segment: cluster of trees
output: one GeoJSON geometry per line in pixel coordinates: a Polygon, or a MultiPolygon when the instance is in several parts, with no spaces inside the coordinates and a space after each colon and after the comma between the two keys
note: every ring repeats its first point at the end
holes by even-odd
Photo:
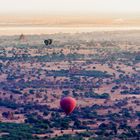
{"type": "Polygon", "coordinates": [[[119,93],[123,94],[132,94],[139,95],[140,93],[140,88],[135,88],[137,89],[128,90],[124,90],[119,93]]]}
{"type": "Polygon", "coordinates": [[[0,132],[6,132],[7,134],[2,136],[0,139],[1,140],[24,140],[22,139],[26,140],[30,140],[28,139],[33,140],[38,140],[39,138],[32,135],[32,133],[39,131],[36,129],[38,128],[33,128],[33,127],[26,124],[22,124],[10,123],[0,123],[0,132]]]}
{"type": "Polygon", "coordinates": [[[51,140],[83,140],[85,139],[81,136],[77,135],[73,136],[74,135],[67,135],[65,134],[61,136],[58,136],[54,138],[48,139],[51,140]]]}
{"type": "Polygon", "coordinates": [[[20,108],[20,105],[8,100],[4,100],[0,99],[0,106],[4,106],[8,108],[17,109],[19,106],[20,108]]]}
{"type": "Polygon", "coordinates": [[[109,99],[110,97],[111,96],[107,93],[99,94],[92,92],[85,92],[84,95],[84,97],[89,98],[103,99],[109,99]]]}
{"type": "MultiPolygon", "coordinates": [[[[103,78],[107,78],[111,77],[111,75],[105,72],[99,71],[93,70],[95,71],[81,70],[77,72],[76,72],[70,75],[73,76],[85,76],[90,77],[103,78]]],[[[48,74],[46,75],[51,76],[68,76],[69,74],[69,70],[61,70],[57,71],[53,70],[52,71],[48,71],[48,74]]]]}
{"type": "Polygon", "coordinates": [[[38,62],[42,62],[57,61],[67,60],[72,59],[70,60],[80,59],[78,58],[82,59],[84,58],[84,54],[78,54],[76,53],[72,54],[68,54],[66,55],[62,53],[56,53],[54,52],[51,54],[36,56],[32,56],[29,54],[15,55],[8,57],[10,56],[0,56],[0,59],[4,61],[13,61],[17,60],[22,61],[29,61],[36,60],[38,62]]]}

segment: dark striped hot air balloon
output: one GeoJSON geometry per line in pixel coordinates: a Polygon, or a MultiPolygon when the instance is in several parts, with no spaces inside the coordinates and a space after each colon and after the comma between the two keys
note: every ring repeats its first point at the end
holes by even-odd
{"type": "Polygon", "coordinates": [[[44,44],[47,46],[52,44],[52,39],[46,39],[45,41],[44,39],[44,44]]]}

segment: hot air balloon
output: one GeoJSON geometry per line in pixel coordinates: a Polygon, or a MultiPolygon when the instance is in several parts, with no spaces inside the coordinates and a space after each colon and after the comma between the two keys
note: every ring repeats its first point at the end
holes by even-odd
{"type": "Polygon", "coordinates": [[[62,109],[63,109],[66,114],[67,115],[68,115],[75,109],[76,105],[76,100],[74,98],[70,97],[65,97],[60,101],[60,105],[62,109]]]}
{"type": "Polygon", "coordinates": [[[46,46],[49,45],[49,41],[48,40],[44,40],[44,42],[46,46]]]}
{"type": "Polygon", "coordinates": [[[49,43],[50,46],[52,43],[52,39],[48,39],[49,43]]]}
{"type": "Polygon", "coordinates": [[[48,40],[44,40],[45,45],[47,46],[52,44],[52,39],[46,39],[48,40]]]}

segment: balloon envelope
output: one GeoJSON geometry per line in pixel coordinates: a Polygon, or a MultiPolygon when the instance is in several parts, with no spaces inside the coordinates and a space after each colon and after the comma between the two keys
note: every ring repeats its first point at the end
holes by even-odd
{"type": "Polygon", "coordinates": [[[60,101],[60,105],[62,109],[63,109],[66,114],[67,115],[68,115],[75,109],[76,105],[76,100],[74,98],[70,97],[65,97],[60,101]]]}
{"type": "Polygon", "coordinates": [[[44,40],[44,42],[46,46],[49,45],[49,41],[48,40],[44,40]]]}
{"type": "Polygon", "coordinates": [[[52,39],[46,39],[48,40],[44,40],[45,45],[47,46],[52,44],[52,39]]]}
{"type": "Polygon", "coordinates": [[[52,44],[52,39],[48,39],[49,44],[52,44]]]}

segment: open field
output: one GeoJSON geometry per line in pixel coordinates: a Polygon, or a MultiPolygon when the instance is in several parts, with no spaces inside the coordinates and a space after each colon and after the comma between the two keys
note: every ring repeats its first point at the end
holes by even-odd
{"type": "Polygon", "coordinates": [[[70,34],[64,33],[44,35],[40,35],[4,36],[0,36],[0,122],[0,139],[8,139],[8,137],[15,139],[20,139],[20,136],[25,139],[58,140],[68,139],[73,140],[108,140],[135,139],[140,138],[140,38],[140,31],[130,30],[132,31],[110,31],[86,33],[80,33],[70,34]],[[63,96],[73,96],[77,101],[77,108],[68,116],[65,115],[59,104],[60,101],[63,96]],[[43,40],[49,38],[53,39],[52,45],[45,46],[43,40]]]}

